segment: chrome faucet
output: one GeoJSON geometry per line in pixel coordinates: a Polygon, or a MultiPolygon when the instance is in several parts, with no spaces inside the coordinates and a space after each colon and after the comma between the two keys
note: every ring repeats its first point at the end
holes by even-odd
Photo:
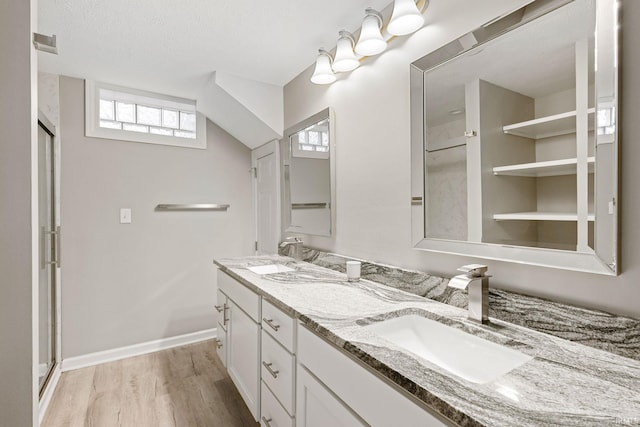
{"type": "Polygon", "coordinates": [[[302,256],[303,240],[299,237],[287,237],[280,245],[281,248],[285,248],[289,246],[294,246],[293,257],[297,260],[302,260],[302,256]]]}
{"type": "Polygon", "coordinates": [[[489,322],[488,315],[488,310],[489,306],[488,299],[488,287],[490,275],[486,274],[488,267],[484,265],[476,264],[461,266],[457,270],[466,273],[452,277],[447,285],[459,289],[467,289],[468,293],[468,319],[485,324],[489,322]]]}

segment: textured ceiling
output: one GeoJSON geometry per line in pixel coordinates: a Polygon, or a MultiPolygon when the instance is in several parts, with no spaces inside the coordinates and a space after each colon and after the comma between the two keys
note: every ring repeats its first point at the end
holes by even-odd
{"type": "Polygon", "coordinates": [[[282,86],[314,62],[318,47],[335,47],[338,30],[345,28],[352,31],[359,27],[367,6],[382,9],[392,0],[280,0],[258,1],[222,0],[39,0],[39,33],[58,35],[59,56],[39,53],[39,66],[42,71],[98,80],[186,97],[195,98],[213,71],[219,71],[262,82],[282,86]]]}

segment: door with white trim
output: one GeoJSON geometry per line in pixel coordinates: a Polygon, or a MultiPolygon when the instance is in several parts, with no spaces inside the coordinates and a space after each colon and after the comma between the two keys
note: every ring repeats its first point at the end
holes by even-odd
{"type": "Polygon", "coordinates": [[[254,214],[256,230],[256,242],[255,249],[257,254],[277,254],[277,247],[280,234],[279,213],[279,176],[278,145],[277,141],[272,141],[252,151],[252,164],[254,175],[254,214]]]}

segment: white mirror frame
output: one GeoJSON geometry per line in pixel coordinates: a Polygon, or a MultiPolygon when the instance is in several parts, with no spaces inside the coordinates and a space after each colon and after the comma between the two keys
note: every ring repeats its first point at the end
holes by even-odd
{"type": "Polygon", "coordinates": [[[284,137],[280,140],[280,144],[282,179],[283,208],[282,213],[283,233],[283,239],[290,235],[315,235],[329,237],[335,236],[336,224],[336,162],[335,119],[335,115],[333,109],[329,107],[304,120],[285,130],[284,137]],[[330,189],[331,193],[329,206],[330,212],[330,219],[329,232],[325,234],[314,233],[291,225],[291,215],[292,209],[291,198],[290,177],[289,172],[291,157],[291,146],[290,141],[291,137],[300,131],[325,119],[329,119],[329,151],[330,173],[330,189]]]}
{"type": "MultiPolygon", "coordinates": [[[[596,144],[607,143],[600,166],[611,166],[611,170],[596,170],[601,173],[606,172],[604,179],[608,184],[605,197],[596,198],[596,217],[607,215],[609,220],[596,222],[595,238],[606,242],[607,254],[602,257],[598,256],[599,250],[582,252],[519,246],[428,238],[425,234],[425,165],[426,131],[425,72],[485,43],[560,7],[570,3],[575,0],[535,0],[521,9],[498,18],[469,33],[414,62],[410,67],[412,189],[412,243],[416,249],[531,265],[608,275],[619,275],[618,255],[619,251],[619,158],[618,154],[619,125],[614,134],[605,136],[610,141],[601,141],[599,136],[596,144]],[[469,38],[479,41],[472,46],[468,46],[469,38]],[[522,14],[525,7],[535,13],[522,14]]],[[[597,60],[596,87],[604,89],[597,92],[597,108],[613,108],[619,112],[618,89],[619,69],[618,65],[621,4],[619,0],[596,0],[597,60]]],[[[597,165],[601,156],[597,154],[597,165]]]]}

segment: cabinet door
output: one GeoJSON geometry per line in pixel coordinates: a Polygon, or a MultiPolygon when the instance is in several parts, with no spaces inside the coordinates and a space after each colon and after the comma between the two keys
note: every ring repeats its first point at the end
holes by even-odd
{"type": "Polygon", "coordinates": [[[297,379],[297,408],[296,423],[297,427],[324,427],[328,426],[337,427],[363,426],[367,425],[358,418],[348,407],[328,390],[312,375],[302,366],[302,365],[298,365],[297,379]]]}
{"type": "Polygon", "coordinates": [[[255,322],[231,300],[228,300],[229,316],[227,338],[228,353],[227,366],[228,372],[236,387],[256,420],[258,421],[260,396],[259,390],[260,384],[260,352],[260,326],[255,322]]]}
{"type": "Polygon", "coordinates": [[[228,351],[227,340],[227,319],[228,315],[227,296],[219,290],[217,292],[217,304],[214,306],[217,313],[217,319],[218,323],[217,327],[216,348],[217,353],[224,367],[227,367],[227,355],[228,351]]]}
{"type": "Polygon", "coordinates": [[[216,351],[222,363],[225,368],[227,367],[227,333],[225,330],[218,326],[217,331],[217,336],[215,342],[216,347],[216,351]]]}

